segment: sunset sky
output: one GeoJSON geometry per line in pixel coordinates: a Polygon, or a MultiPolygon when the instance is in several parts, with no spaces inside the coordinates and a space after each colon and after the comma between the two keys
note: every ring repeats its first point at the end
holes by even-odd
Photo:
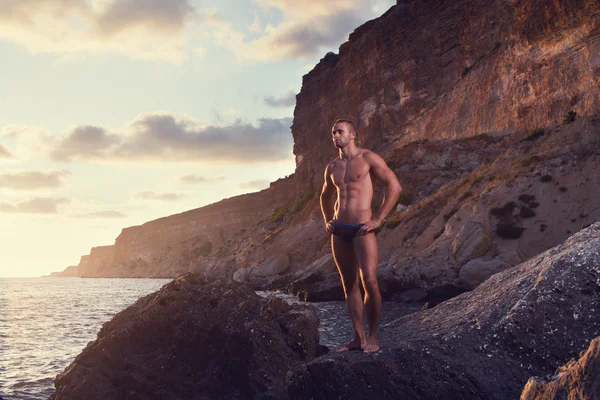
{"type": "Polygon", "coordinates": [[[295,166],[290,128],[301,79],[327,51],[336,51],[356,27],[388,10],[396,1],[364,0],[297,1],[293,0],[1,0],[0,5],[0,255],[0,276],[40,276],[73,265],[94,246],[113,244],[122,228],[212,203],[223,198],[267,188],[269,182],[292,173],[295,166]]]}

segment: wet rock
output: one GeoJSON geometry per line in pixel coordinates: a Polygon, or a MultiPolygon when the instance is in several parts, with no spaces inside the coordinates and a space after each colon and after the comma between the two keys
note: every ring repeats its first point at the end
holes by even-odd
{"type": "Polygon", "coordinates": [[[405,316],[382,326],[380,332],[381,351],[374,354],[353,353],[328,355],[309,362],[294,365],[287,377],[288,392],[291,398],[327,399],[332,398],[362,398],[395,399],[402,393],[403,398],[485,399],[496,400],[518,398],[530,376],[546,374],[587,348],[590,339],[600,334],[600,255],[600,222],[574,235],[565,242],[517,266],[494,275],[474,290],[446,301],[433,308],[405,316]]]}
{"type": "Polygon", "coordinates": [[[96,340],[90,343],[66,370],[55,379],[56,390],[51,399],[270,399],[286,399],[284,377],[289,366],[297,361],[314,359],[318,352],[318,319],[314,310],[306,306],[292,306],[274,297],[261,298],[246,286],[233,283],[217,282],[209,283],[199,275],[187,274],[173,281],[157,292],[142,298],[103,325],[96,340]]]}
{"type": "Polygon", "coordinates": [[[553,376],[544,378],[534,377],[529,380],[522,393],[520,399],[523,400],[548,400],[571,399],[600,400],[600,337],[593,340],[585,353],[577,360],[571,360],[565,365],[559,368],[553,376]]]}

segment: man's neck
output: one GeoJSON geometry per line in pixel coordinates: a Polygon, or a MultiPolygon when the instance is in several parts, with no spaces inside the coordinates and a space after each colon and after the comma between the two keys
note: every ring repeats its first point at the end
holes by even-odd
{"type": "Polygon", "coordinates": [[[339,148],[339,156],[341,159],[345,159],[347,160],[352,158],[356,155],[358,154],[358,147],[353,143],[355,142],[350,142],[348,145],[343,148],[339,148]]]}

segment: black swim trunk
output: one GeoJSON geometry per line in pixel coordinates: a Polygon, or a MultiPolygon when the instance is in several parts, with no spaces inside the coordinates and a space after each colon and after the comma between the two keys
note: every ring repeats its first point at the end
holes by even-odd
{"type": "Polygon", "coordinates": [[[335,228],[333,234],[340,237],[345,241],[349,243],[352,243],[353,238],[357,236],[358,231],[365,225],[361,224],[356,225],[354,224],[332,223],[331,225],[335,228]]]}

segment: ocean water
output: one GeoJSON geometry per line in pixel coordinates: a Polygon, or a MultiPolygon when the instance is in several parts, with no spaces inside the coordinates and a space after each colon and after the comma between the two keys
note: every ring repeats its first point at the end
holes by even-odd
{"type": "MultiPolygon", "coordinates": [[[[171,280],[165,279],[92,279],[70,278],[0,278],[0,395],[6,400],[32,400],[47,399],[54,391],[53,378],[67,367],[89,342],[95,340],[102,324],[144,295],[154,292],[171,280]]],[[[321,345],[334,349],[351,340],[352,336],[351,326],[345,303],[341,301],[310,303],[315,307],[320,320],[319,333],[321,345]]],[[[382,307],[382,331],[385,331],[385,324],[401,316],[420,310],[420,304],[386,303],[382,307]]],[[[290,303],[300,303],[297,297],[281,293],[274,295],[290,303]]],[[[256,292],[263,297],[270,292],[256,292]]]]}
{"type": "Polygon", "coordinates": [[[67,367],[89,342],[96,339],[96,335],[104,322],[142,296],[154,292],[171,280],[164,279],[92,279],[70,278],[0,278],[0,395],[6,400],[30,400],[47,399],[54,391],[53,378],[67,367]]]}

